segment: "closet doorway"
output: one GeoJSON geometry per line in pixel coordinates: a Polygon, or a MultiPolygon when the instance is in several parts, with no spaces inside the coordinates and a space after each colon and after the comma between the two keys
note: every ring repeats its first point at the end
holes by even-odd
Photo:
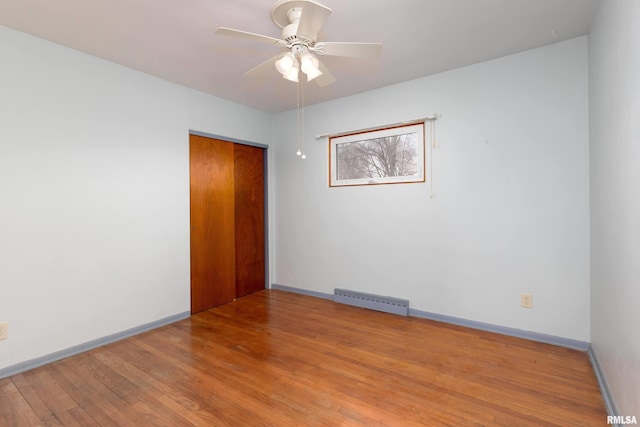
{"type": "Polygon", "coordinates": [[[191,262],[191,312],[196,313],[232,301],[236,298],[264,289],[266,284],[265,247],[265,148],[231,142],[190,133],[190,188],[191,262]]]}

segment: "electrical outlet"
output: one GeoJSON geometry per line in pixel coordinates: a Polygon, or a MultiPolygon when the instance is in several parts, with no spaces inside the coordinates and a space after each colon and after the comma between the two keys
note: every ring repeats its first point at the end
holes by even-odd
{"type": "Polygon", "coordinates": [[[527,293],[523,293],[521,296],[521,307],[528,308],[532,308],[532,294],[527,293]]]}
{"type": "Polygon", "coordinates": [[[0,340],[8,338],[8,322],[0,322],[0,340]]]}

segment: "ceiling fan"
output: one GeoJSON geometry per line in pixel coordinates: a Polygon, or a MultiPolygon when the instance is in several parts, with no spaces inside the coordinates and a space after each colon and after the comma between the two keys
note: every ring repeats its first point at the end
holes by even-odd
{"type": "Polygon", "coordinates": [[[382,45],[378,43],[336,42],[321,42],[317,40],[319,32],[332,12],[330,8],[310,0],[279,0],[272,8],[270,14],[272,21],[283,30],[281,39],[225,27],[221,27],[216,30],[216,34],[244,38],[279,46],[287,51],[276,55],[245,73],[246,76],[252,77],[264,74],[275,67],[282,75],[287,80],[298,82],[299,70],[307,76],[307,81],[315,81],[321,88],[336,81],[331,73],[318,59],[314,54],[325,56],[335,56],[377,60],[380,56],[382,45]]]}

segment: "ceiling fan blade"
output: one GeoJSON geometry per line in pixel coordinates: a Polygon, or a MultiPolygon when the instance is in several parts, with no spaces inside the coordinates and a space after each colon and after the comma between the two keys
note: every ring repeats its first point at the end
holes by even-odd
{"type": "Polygon", "coordinates": [[[328,69],[321,61],[318,68],[323,73],[314,79],[319,87],[324,87],[329,85],[335,82],[336,80],[332,73],[328,69]]]}
{"type": "Polygon", "coordinates": [[[330,8],[309,0],[303,2],[300,19],[298,24],[297,33],[315,41],[319,32],[332,12],[330,8]]]}
{"type": "Polygon", "coordinates": [[[349,57],[365,59],[379,59],[382,49],[382,44],[376,43],[341,42],[327,42],[323,43],[316,43],[315,50],[318,54],[330,56],[334,56],[349,57]]]}
{"type": "Polygon", "coordinates": [[[221,27],[216,30],[215,34],[219,35],[236,37],[243,38],[270,44],[277,45],[287,45],[284,41],[276,38],[253,33],[240,30],[233,29],[225,27],[221,27]]]}
{"type": "Polygon", "coordinates": [[[249,70],[244,75],[248,77],[257,77],[271,71],[272,72],[276,70],[274,63],[284,55],[282,54],[278,54],[249,70]]]}

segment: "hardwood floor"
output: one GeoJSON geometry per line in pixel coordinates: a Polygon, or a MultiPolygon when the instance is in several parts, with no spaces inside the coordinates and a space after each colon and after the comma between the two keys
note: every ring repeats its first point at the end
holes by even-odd
{"type": "Polygon", "coordinates": [[[421,319],[392,315],[338,304],[325,300],[274,290],[265,290],[195,315],[191,318],[5,379],[0,380],[0,426],[210,426],[331,426],[344,425],[383,426],[606,426],[606,411],[587,353],[421,319]]]}

